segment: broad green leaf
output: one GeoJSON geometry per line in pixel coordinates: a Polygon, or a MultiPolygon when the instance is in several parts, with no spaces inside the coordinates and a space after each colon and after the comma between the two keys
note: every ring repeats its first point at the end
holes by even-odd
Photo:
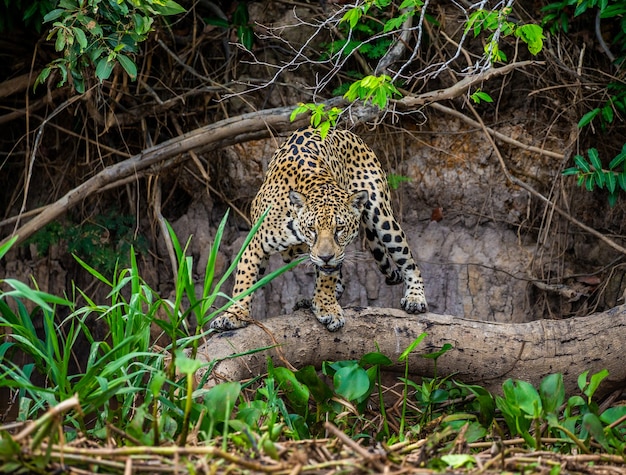
{"type": "Polygon", "coordinates": [[[541,26],[534,24],[527,24],[519,27],[515,29],[515,35],[522,39],[527,45],[528,49],[531,54],[536,55],[542,50],[543,44],[543,30],[541,26]]]}
{"type": "Polygon", "coordinates": [[[181,5],[176,2],[172,0],[167,0],[164,2],[152,3],[152,8],[160,14],[165,16],[170,15],[174,15],[182,13],[186,11],[181,5]]]}
{"type": "Polygon", "coordinates": [[[215,421],[219,421],[220,422],[228,420],[238,398],[241,390],[241,384],[238,382],[225,382],[227,383],[222,383],[210,389],[204,396],[204,400],[205,406],[210,417],[215,421]]]}
{"type": "Polygon", "coordinates": [[[585,173],[589,173],[591,168],[590,169],[590,165],[583,156],[579,155],[575,155],[574,158],[575,165],[582,171],[585,173]]]}
{"type": "Polygon", "coordinates": [[[516,398],[520,408],[527,414],[533,417],[537,417],[540,413],[542,408],[542,403],[538,393],[534,386],[527,382],[521,380],[517,382],[515,389],[516,398]]]}
{"type": "Polygon", "coordinates": [[[43,20],[44,22],[48,22],[53,21],[59,18],[63,15],[67,13],[66,9],[62,8],[58,8],[49,12],[44,16],[43,20]]]}
{"type": "Polygon", "coordinates": [[[584,389],[584,394],[590,399],[595,393],[600,384],[604,379],[608,377],[609,373],[607,369],[603,369],[597,373],[593,374],[590,379],[589,384],[585,390],[584,389]]]}
{"type": "Polygon", "coordinates": [[[589,158],[591,163],[595,170],[602,170],[602,166],[597,149],[591,147],[588,151],[589,158]]]}
{"type": "Polygon", "coordinates": [[[429,359],[437,359],[444,354],[453,348],[453,346],[449,343],[445,343],[440,350],[431,353],[425,354],[420,355],[421,357],[429,359]]]}
{"type": "Polygon", "coordinates": [[[101,81],[107,80],[110,76],[113,70],[114,63],[106,58],[101,58],[97,63],[95,72],[97,78],[101,81]]]}
{"type": "Polygon", "coordinates": [[[295,374],[296,378],[303,384],[307,386],[314,399],[319,403],[324,403],[333,397],[333,392],[329,386],[319,377],[314,367],[309,365],[299,370],[295,374]]]}
{"type": "Polygon", "coordinates": [[[539,390],[544,410],[547,413],[556,413],[565,400],[565,392],[562,374],[553,374],[543,378],[540,384],[539,390]]]}
{"type": "Polygon", "coordinates": [[[626,160],[626,145],[625,143],[622,149],[622,150],[617,156],[613,158],[609,165],[610,170],[615,168],[626,160]]]}
{"type": "Polygon", "coordinates": [[[617,182],[616,174],[612,172],[608,172],[606,173],[605,174],[605,180],[607,188],[612,195],[615,191],[617,182]]]}
{"type": "Polygon", "coordinates": [[[476,463],[476,459],[472,455],[466,454],[449,454],[441,456],[441,460],[454,469],[458,469],[464,467],[473,467],[476,463]]]}
{"type": "Polygon", "coordinates": [[[379,365],[388,366],[393,364],[392,360],[383,354],[378,352],[372,352],[370,353],[364,354],[358,363],[362,366],[366,364],[375,365],[379,365]]]}
{"type": "Polygon", "coordinates": [[[121,54],[116,57],[119,62],[123,68],[132,80],[135,80],[137,76],[137,68],[134,62],[127,56],[121,54]]]}
{"type": "Polygon", "coordinates": [[[587,430],[600,445],[608,452],[610,448],[608,441],[601,422],[599,418],[595,414],[591,413],[587,413],[583,416],[582,423],[583,427],[587,430]]]}
{"type": "Polygon", "coordinates": [[[367,393],[370,387],[370,381],[366,371],[356,363],[352,365],[340,368],[335,374],[333,378],[333,382],[337,393],[349,401],[353,401],[358,399],[362,396],[367,393]]]}
{"type": "Polygon", "coordinates": [[[308,405],[310,394],[310,392],[306,385],[300,382],[292,371],[284,367],[276,367],[273,372],[279,386],[284,392],[287,397],[292,404],[294,408],[299,414],[304,415],[308,412],[308,405]]]}
{"type": "Polygon", "coordinates": [[[562,175],[567,176],[576,175],[578,174],[580,170],[579,169],[575,167],[570,167],[572,168],[565,169],[562,173],[562,175]]]}
{"type": "Polygon", "coordinates": [[[600,420],[608,425],[612,424],[625,417],[626,417],[626,406],[622,405],[617,405],[619,406],[614,406],[607,409],[600,415],[600,420]]]}
{"type": "Polygon", "coordinates": [[[612,123],[614,118],[614,112],[612,107],[610,103],[608,103],[601,109],[602,113],[602,117],[606,123],[612,123]]]}
{"type": "Polygon", "coordinates": [[[88,41],[86,36],[84,32],[81,28],[75,27],[73,27],[72,30],[74,33],[74,35],[79,44],[82,49],[86,49],[88,45],[88,41]]]}

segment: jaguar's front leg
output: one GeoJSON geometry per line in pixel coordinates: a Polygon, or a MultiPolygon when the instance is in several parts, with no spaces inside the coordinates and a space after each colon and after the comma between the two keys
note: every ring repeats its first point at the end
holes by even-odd
{"type": "Polygon", "coordinates": [[[219,315],[211,321],[210,327],[217,330],[224,331],[237,329],[247,326],[251,320],[250,313],[250,305],[253,294],[250,293],[238,299],[237,296],[243,294],[257,282],[259,274],[264,274],[267,263],[267,256],[264,252],[256,235],[245,250],[237,266],[235,283],[232,294],[234,302],[231,307],[223,313],[219,315]]]}
{"type": "Polygon", "coordinates": [[[340,270],[338,269],[332,272],[328,273],[316,269],[316,280],[314,294],[312,301],[311,309],[319,322],[326,326],[329,331],[336,331],[342,328],[345,323],[344,313],[337,301],[336,292],[337,286],[340,276],[340,270]]]}

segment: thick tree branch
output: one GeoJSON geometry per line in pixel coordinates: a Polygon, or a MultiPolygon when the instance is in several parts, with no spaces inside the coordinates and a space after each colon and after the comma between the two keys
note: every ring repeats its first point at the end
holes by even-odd
{"type": "Polygon", "coordinates": [[[275,364],[280,365],[283,358],[296,368],[312,365],[319,368],[322,362],[356,359],[369,352],[379,350],[394,361],[394,365],[388,368],[391,372],[402,373],[405,365],[397,359],[414,339],[424,332],[428,335],[409,359],[409,371],[414,376],[433,376],[433,361],[420,356],[440,349],[448,342],[453,348],[437,360],[438,376],[452,375],[459,381],[483,386],[496,393],[500,392],[502,383],[509,378],[524,380],[536,385],[548,374],[563,373],[566,390],[570,393],[577,391],[577,376],[587,369],[592,374],[606,368],[610,373],[597,394],[601,395],[626,386],[626,348],[623,344],[622,331],[626,331],[626,305],[590,316],[559,320],[543,320],[519,324],[494,323],[431,313],[413,316],[396,309],[374,308],[346,308],[347,326],[336,333],[328,333],[307,310],[263,320],[264,329],[254,325],[239,330],[213,335],[198,353],[198,358],[210,362],[218,362],[213,369],[212,378],[240,380],[257,376],[266,372],[266,357],[272,356],[275,364]],[[280,353],[273,349],[237,356],[273,344],[280,343],[280,353]]]}

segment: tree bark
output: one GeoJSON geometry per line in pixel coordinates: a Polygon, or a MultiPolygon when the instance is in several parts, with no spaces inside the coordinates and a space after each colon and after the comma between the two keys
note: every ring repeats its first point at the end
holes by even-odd
{"type": "Polygon", "coordinates": [[[626,330],[626,305],[590,316],[560,320],[544,320],[521,324],[507,324],[472,320],[448,315],[425,314],[414,316],[395,309],[379,308],[346,308],[347,327],[335,333],[326,332],[309,311],[297,311],[291,314],[264,320],[262,326],[252,325],[239,330],[215,334],[199,349],[198,358],[207,362],[217,362],[212,369],[211,379],[243,380],[266,372],[266,358],[271,356],[275,365],[291,365],[296,368],[312,365],[319,369],[322,362],[356,359],[369,352],[379,351],[393,360],[394,364],[385,370],[398,373],[404,372],[404,362],[399,362],[398,357],[423,331],[428,335],[409,357],[409,372],[414,377],[433,377],[434,361],[420,356],[439,350],[448,342],[453,348],[437,360],[437,376],[453,375],[454,379],[471,384],[478,384],[495,393],[501,392],[502,383],[509,378],[528,381],[537,387],[542,378],[553,373],[563,373],[567,394],[577,392],[577,377],[587,369],[591,374],[608,368],[609,376],[595,393],[600,396],[626,386],[626,348],[623,335],[626,330]],[[280,346],[255,353],[254,349],[276,345],[280,346]]]}

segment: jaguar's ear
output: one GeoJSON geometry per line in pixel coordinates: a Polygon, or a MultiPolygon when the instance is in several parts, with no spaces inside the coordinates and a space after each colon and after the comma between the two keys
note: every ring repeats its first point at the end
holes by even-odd
{"type": "Polygon", "coordinates": [[[363,210],[363,208],[369,199],[369,195],[366,190],[362,190],[355,193],[349,198],[349,202],[355,210],[361,213],[363,210]]]}
{"type": "Polygon", "coordinates": [[[298,210],[305,206],[306,198],[304,195],[296,191],[292,190],[290,190],[289,194],[289,198],[293,206],[298,210]]]}

